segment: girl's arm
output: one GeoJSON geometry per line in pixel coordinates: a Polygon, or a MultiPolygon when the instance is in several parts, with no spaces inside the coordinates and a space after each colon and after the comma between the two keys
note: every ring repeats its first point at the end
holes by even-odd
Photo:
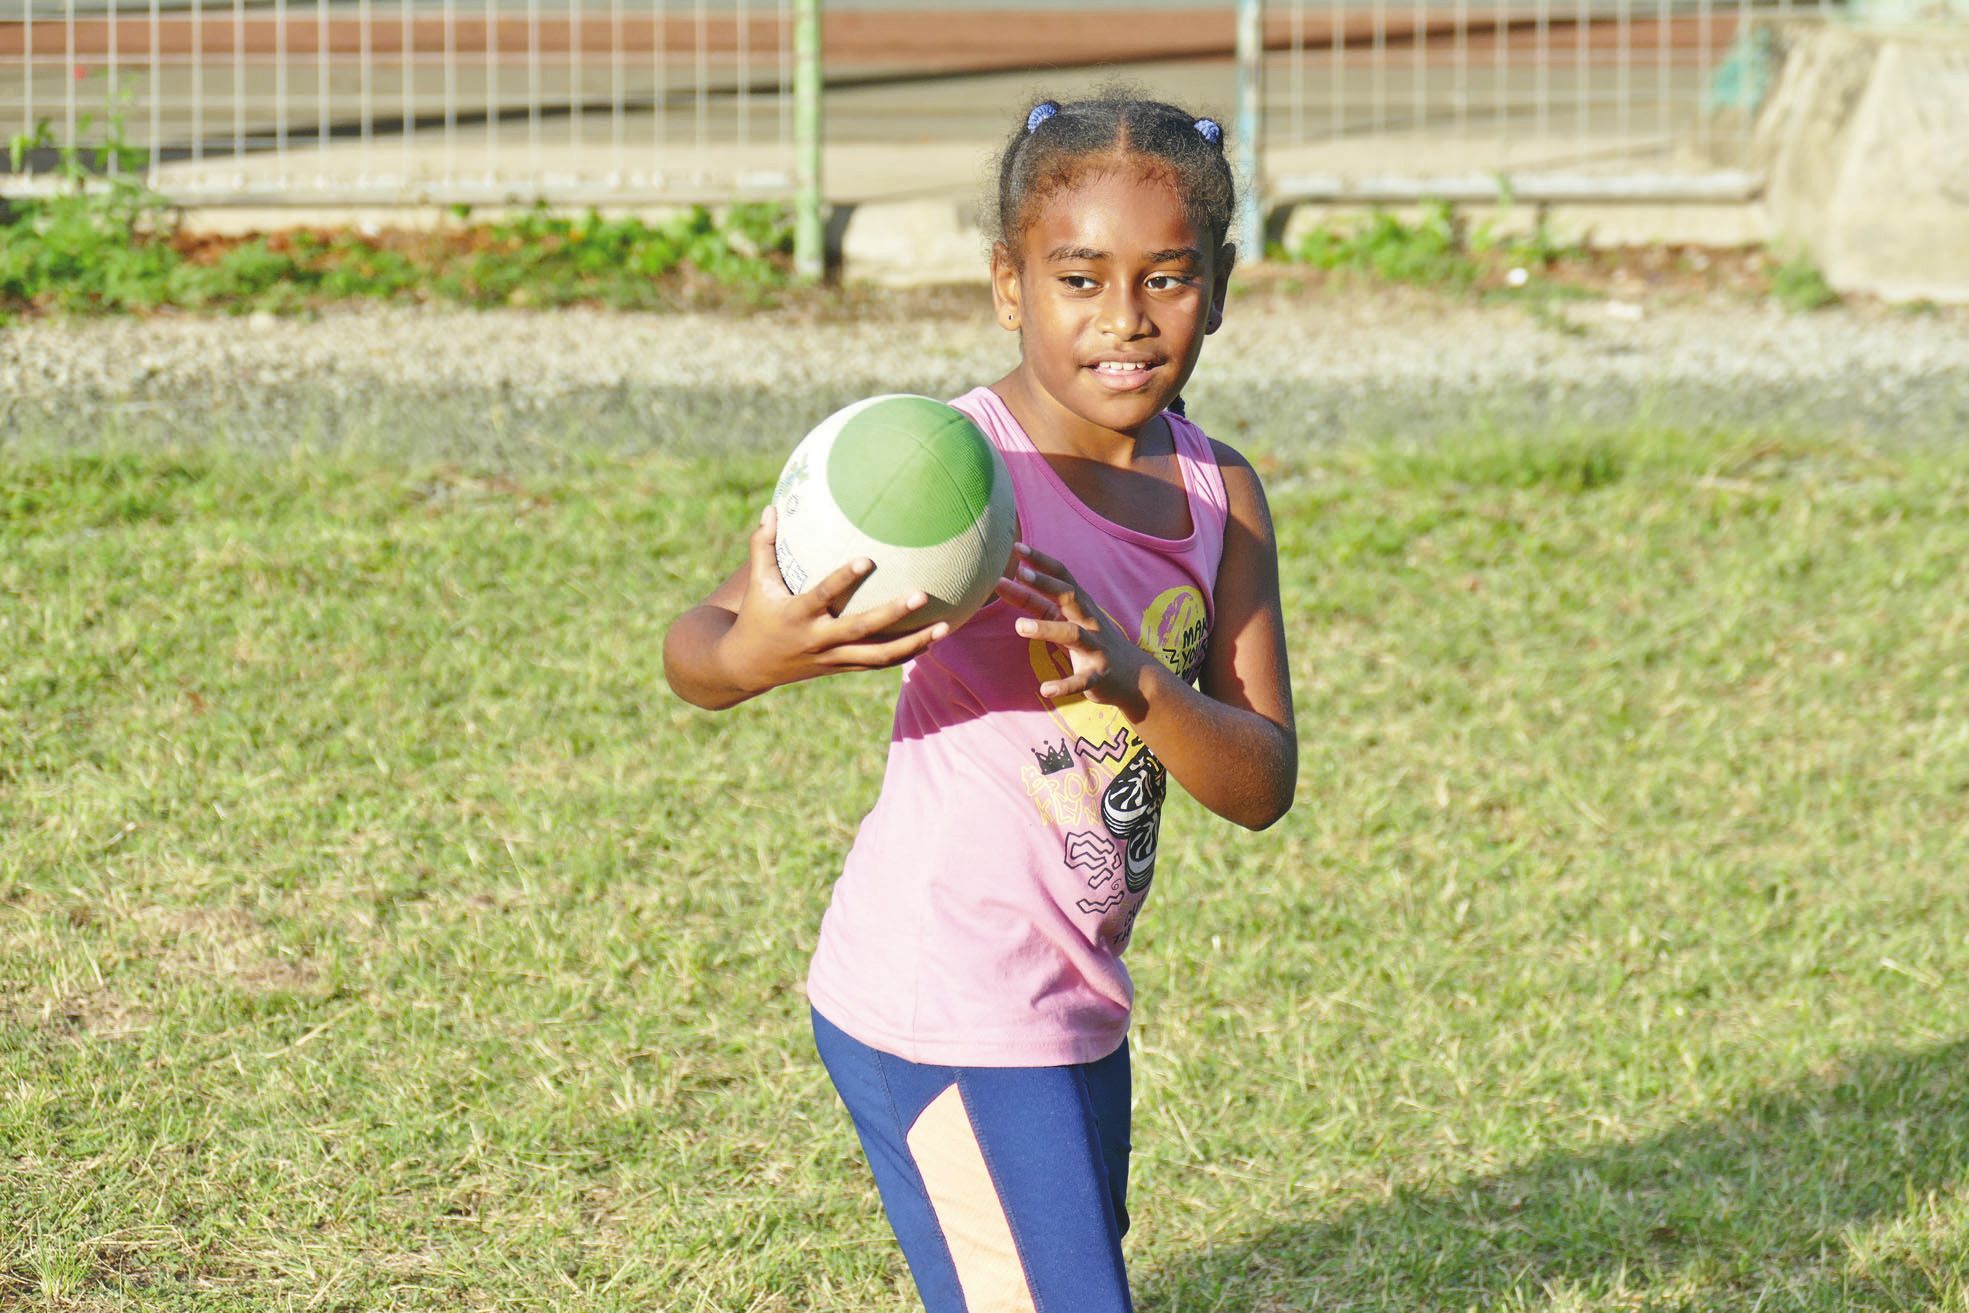
{"type": "Polygon", "coordinates": [[[1214,597],[1217,615],[1197,689],[1129,641],[1079,589],[1063,564],[1021,544],[1015,555],[1016,577],[1000,581],[1000,596],[1031,615],[1018,620],[1018,632],[1063,646],[1069,654],[1074,674],[1042,685],[1041,694],[1053,699],[1079,693],[1122,710],[1144,742],[1183,787],[1209,810],[1254,830],[1267,828],[1290,809],[1296,787],[1297,749],[1285,648],[1274,530],[1258,475],[1238,453],[1218,443],[1216,450],[1228,495],[1229,518],[1214,597]]]}
{"type": "Polygon", "coordinates": [[[879,640],[873,637],[928,601],[921,591],[852,617],[835,616],[832,609],[847,598],[874,567],[865,557],[846,563],[798,596],[788,591],[775,560],[776,512],[768,505],[751,537],[748,562],[670,626],[664,641],[665,676],[672,689],[687,702],[713,710],[729,707],[774,687],[830,673],[892,666],[914,657],[950,630],[941,622],[898,638],[879,640]]]}

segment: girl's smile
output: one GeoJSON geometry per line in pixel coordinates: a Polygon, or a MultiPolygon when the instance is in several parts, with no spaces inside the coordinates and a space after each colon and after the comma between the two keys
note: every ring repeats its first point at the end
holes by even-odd
{"type": "Polygon", "coordinates": [[[1101,385],[1115,392],[1133,391],[1149,386],[1163,368],[1162,361],[1119,357],[1103,358],[1090,366],[1101,385]]]}

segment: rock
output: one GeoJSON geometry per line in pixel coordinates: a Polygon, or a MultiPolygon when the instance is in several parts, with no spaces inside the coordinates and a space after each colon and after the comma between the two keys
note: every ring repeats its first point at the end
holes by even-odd
{"type": "Polygon", "coordinates": [[[1803,246],[1836,291],[1871,293],[1892,300],[1926,300],[1969,303],[1969,29],[1945,27],[1881,30],[1793,23],[1781,29],[1784,60],[1777,84],[1758,121],[1756,153],[1769,174],[1766,202],[1775,232],[1803,246]]]}

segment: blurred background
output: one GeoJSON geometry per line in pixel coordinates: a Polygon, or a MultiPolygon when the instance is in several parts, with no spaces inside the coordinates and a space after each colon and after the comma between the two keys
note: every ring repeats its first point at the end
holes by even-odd
{"type": "Polygon", "coordinates": [[[16,0],[16,16],[0,22],[0,121],[29,134],[44,120],[62,143],[97,143],[114,130],[151,187],[177,201],[229,208],[478,203],[639,204],[761,198],[852,203],[971,192],[979,153],[1003,138],[1012,106],[1039,84],[1071,94],[1119,68],[1150,90],[1233,117],[1262,212],[1296,201],[1526,198],[1619,204],[1751,202],[1769,181],[1754,135],[1789,50],[1817,26],[1960,25],[1963,0],[1613,0],[1171,3],[936,3],[541,0],[16,0]],[[803,92],[796,31],[811,21],[811,82],[803,92]],[[822,150],[825,165],[802,176],[801,150],[822,150]]]}

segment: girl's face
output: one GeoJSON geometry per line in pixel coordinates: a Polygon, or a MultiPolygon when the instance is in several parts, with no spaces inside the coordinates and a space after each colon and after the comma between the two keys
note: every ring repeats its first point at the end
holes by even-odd
{"type": "Polygon", "coordinates": [[[1022,372],[1034,391],[1090,425],[1134,435],[1177,397],[1197,362],[1205,335],[1216,330],[1221,317],[1230,264],[1229,249],[1210,249],[1208,236],[1197,231],[1168,180],[1124,163],[1114,169],[1092,171],[1039,206],[1020,235],[1019,260],[1002,243],[993,253],[993,289],[999,324],[1022,332],[1022,372]]]}

